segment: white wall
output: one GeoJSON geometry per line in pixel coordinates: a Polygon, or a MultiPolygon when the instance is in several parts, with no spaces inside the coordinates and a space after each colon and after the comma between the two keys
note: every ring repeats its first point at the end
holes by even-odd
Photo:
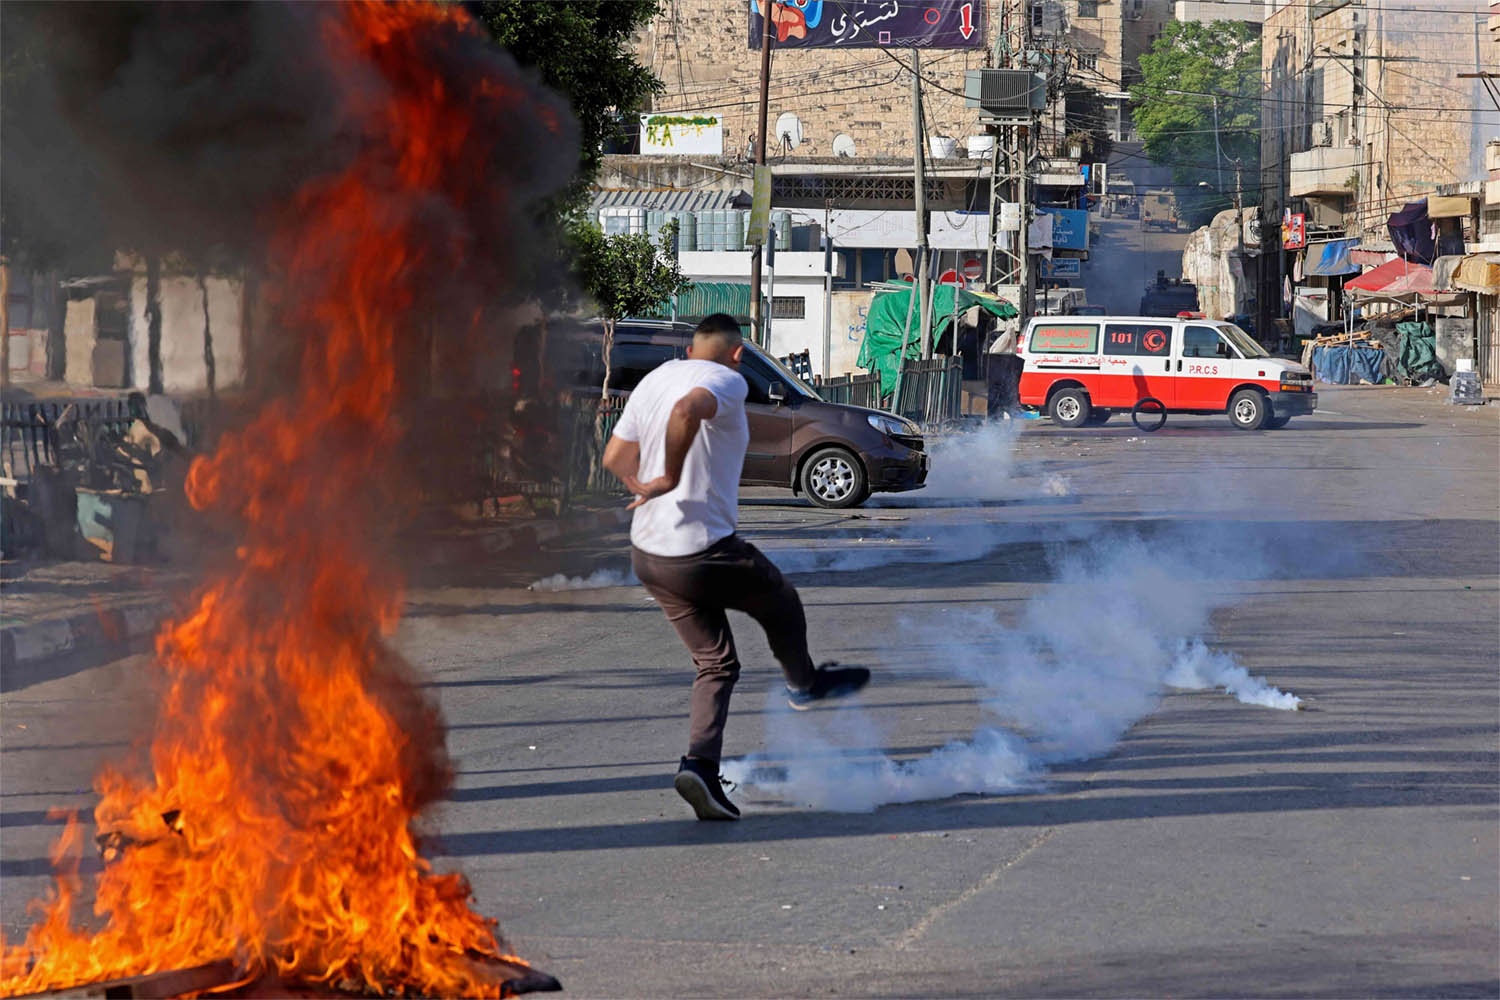
{"type": "MultiPolygon", "coordinates": [[[[162,319],[161,326],[161,356],[164,392],[205,392],[207,383],[204,343],[204,300],[197,276],[162,276],[160,283],[162,319]]],[[[244,377],[243,298],[243,283],[236,279],[207,277],[208,318],[212,336],[216,388],[221,389],[239,384],[244,377]]],[[[131,287],[130,347],[135,388],[146,389],[149,383],[149,336],[146,315],[146,279],[144,271],[136,271],[131,287]]]]}
{"type": "MultiPolygon", "coordinates": [[[[769,353],[781,356],[806,350],[810,353],[813,373],[823,373],[825,304],[824,283],[824,255],[820,252],[800,252],[782,251],[775,254],[774,289],[770,291],[776,298],[796,296],[805,298],[804,316],[800,319],[772,319],[769,353]]],[[[693,280],[748,283],[750,275],[750,251],[692,251],[679,254],[679,263],[684,273],[693,280]]],[[[768,271],[763,269],[763,281],[769,282],[768,271]]],[[[830,368],[830,374],[841,374],[838,368],[830,368]]],[[[834,339],[837,343],[838,328],[835,323],[834,339]]],[[[839,358],[836,342],[833,358],[839,358]]]]}

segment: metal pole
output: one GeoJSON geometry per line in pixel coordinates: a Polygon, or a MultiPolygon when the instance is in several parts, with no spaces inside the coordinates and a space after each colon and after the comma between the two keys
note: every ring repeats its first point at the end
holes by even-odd
{"type": "Polygon", "coordinates": [[[1223,193],[1222,168],[1222,153],[1220,141],[1219,120],[1216,94],[1211,96],[1214,116],[1216,156],[1216,167],[1218,190],[1223,193]]]}
{"type": "Polygon", "coordinates": [[[991,131],[992,142],[990,162],[990,177],[989,190],[987,255],[986,262],[985,281],[988,288],[993,289],[995,281],[994,267],[996,232],[996,183],[1000,138],[991,131]]]}
{"type": "Polygon", "coordinates": [[[769,309],[765,316],[764,337],[761,343],[762,348],[771,354],[771,341],[772,323],[774,311],[774,283],[776,230],[774,225],[767,225],[767,237],[766,260],[768,289],[766,299],[769,309]]]}
{"type": "Polygon", "coordinates": [[[924,143],[922,127],[921,100],[920,51],[912,48],[912,94],[914,161],[914,199],[915,223],[918,251],[918,273],[916,277],[915,294],[919,295],[919,330],[922,357],[927,357],[930,350],[930,300],[927,293],[928,273],[928,245],[925,196],[924,143]]]}
{"type": "Polygon", "coordinates": [[[910,340],[911,324],[918,289],[914,283],[908,299],[908,308],[903,329],[902,345],[898,358],[897,376],[891,406],[893,412],[899,413],[904,376],[904,372],[910,340]]]}
{"type": "MultiPolygon", "coordinates": [[[[772,22],[772,0],[760,0],[763,11],[760,76],[758,137],[755,160],[756,165],[764,165],[766,160],[767,124],[772,22]]],[[[753,245],[750,274],[752,339],[763,344],[761,293],[762,245],[753,245]]]]}
{"type": "Polygon", "coordinates": [[[824,249],[824,314],[822,375],[825,380],[831,377],[831,322],[832,304],[831,300],[832,286],[833,254],[830,225],[831,215],[831,200],[825,200],[824,249]]]}

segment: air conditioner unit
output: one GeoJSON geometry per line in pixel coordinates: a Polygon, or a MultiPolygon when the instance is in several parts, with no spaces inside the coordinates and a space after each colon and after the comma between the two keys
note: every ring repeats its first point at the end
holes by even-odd
{"type": "Polygon", "coordinates": [[[1034,111],[1046,109],[1047,95],[1046,78],[1042,75],[1023,70],[991,69],[968,70],[965,75],[965,106],[978,108],[989,115],[1004,118],[1026,118],[1034,111]]]}

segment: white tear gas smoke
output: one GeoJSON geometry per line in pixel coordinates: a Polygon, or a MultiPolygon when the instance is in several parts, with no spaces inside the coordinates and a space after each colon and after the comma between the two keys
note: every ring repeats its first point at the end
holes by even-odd
{"type": "Polygon", "coordinates": [[[639,581],[632,572],[610,569],[599,569],[586,576],[569,576],[559,573],[537,580],[528,586],[528,590],[538,592],[557,592],[631,586],[638,585],[639,581]]]}
{"type": "Polygon", "coordinates": [[[1037,787],[1046,765],[1101,756],[1156,705],[1166,688],[1222,689],[1245,703],[1281,709],[1299,708],[1300,700],[1253,677],[1229,655],[1209,649],[1202,640],[1216,599],[1203,572],[1179,542],[1135,539],[1096,542],[1092,555],[1062,561],[1055,581],[1029,600],[1012,626],[991,609],[942,616],[941,623],[908,617],[900,623],[900,635],[930,637],[920,658],[979,688],[982,705],[1006,730],[987,725],[966,742],[951,744],[913,762],[839,752],[838,746],[880,746],[873,723],[853,704],[832,715],[837,725],[859,737],[853,744],[816,733],[817,719],[772,712],[767,736],[778,757],[753,756],[724,764],[725,775],[738,783],[817,808],[859,812],[890,803],[942,798],[961,793],[1006,793],[1037,787]]]}
{"type": "Polygon", "coordinates": [[[930,443],[931,466],[925,487],[916,493],[890,496],[886,501],[898,506],[937,500],[962,500],[966,502],[1009,499],[1022,495],[1016,476],[1015,445],[1020,432],[1019,421],[989,421],[976,431],[935,438],[930,443]]]}
{"type": "MultiPolygon", "coordinates": [[[[800,542],[794,547],[760,546],[784,574],[860,571],[903,562],[961,562],[980,558],[1007,542],[1037,539],[1036,531],[988,521],[963,524],[895,523],[880,521],[877,526],[817,543],[800,542]]],[[[1037,481],[1013,459],[1018,430],[1015,422],[991,422],[978,431],[938,438],[932,449],[932,469],[926,488],[919,492],[875,497],[878,507],[957,506],[966,503],[1046,497],[1055,498],[1072,495],[1068,479],[1053,472],[1037,481]]],[[[602,569],[586,576],[553,576],[532,583],[527,589],[543,592],[602,588],[637,584],[633,575],[602,569]]]]}

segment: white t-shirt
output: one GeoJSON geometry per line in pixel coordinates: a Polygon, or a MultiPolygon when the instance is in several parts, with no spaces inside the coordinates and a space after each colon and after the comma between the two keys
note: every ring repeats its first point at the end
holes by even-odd
{"type": "Polygon", "coordinates": [[[672,407],[693,389],[701,386],[711,392],[718,403],[715,416],[703,422],[688,451],[677,488],[634,509],[630,542],[642,551],[659,556],[684,556],[699,553],[736,530],[739,483],[749,438],[744,402],[749,388],[740,373],[716,362],[701,360],[673,360],[648,373],[631,393],[613,434],[623,440],[637,442],[641,451],[638,478],[643,483],[665,474],[665,451],[667,428],[672,407]]]}

